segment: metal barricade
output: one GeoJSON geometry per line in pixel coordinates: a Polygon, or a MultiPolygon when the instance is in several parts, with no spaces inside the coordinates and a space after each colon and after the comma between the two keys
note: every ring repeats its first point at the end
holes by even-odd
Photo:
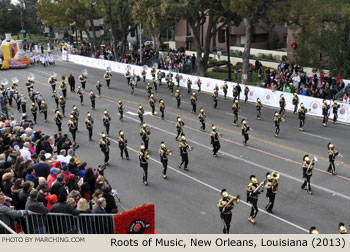
{"type": "Polygon", "coordinates": [[[12,230],[16,233],[21,233],[25,232],[26,228],[26,225],[24,217],[14,218],[6,214],[4,214],[0,213],[0,220],[4,225],[0,225],[0,234],[7,234],[11,233],[5,226],[5,225],[12,230]]]}

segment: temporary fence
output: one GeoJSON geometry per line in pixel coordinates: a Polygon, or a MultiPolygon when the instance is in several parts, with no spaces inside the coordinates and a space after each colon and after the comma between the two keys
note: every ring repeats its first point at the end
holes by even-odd
{"type": "Polygon", "coordinates": [[[55,213],[51,213],[51,212],[46,215],[35,214],[29,215],[19,218],[13,218],[4,214],[0,214],[0,220],[5,224],[3,227],[0,223],[0,233],[10,233],[6,226],[13,230],[16,233],[39,234],[67,234],[71,233],[84,234],[114,234],[115,227],[114,226],[114,214],[89,214],[83,213],[77,216],[69,215],[71,214],[55,213]]]}
{"type": "MultiPolygon", "coordinates": [[[[122,63],[100,59],[91,58],[82,56],[69,54],[68,57],[70,62],[104,70],[109,67],[115,72],[123,74],[127,71],[128,67],[131,73],[141,76],[143,68],[139,66],[122,63]]],[[[293,94],[268,89],[254,86],[249,86],[250,92],[249,90],[248,100],[252,102],[256,102],[257,98],[261,99],[262,104],[274,107],[279,109],[279,96],[283,93],[286,99],[287,105],[286,109],[292,111],[294,108],[292,102],[293,94]]],[[[307,114],[322,117],[322,106],[323,102],[322,99],[298,94],[300,103],[304,103],[305,107],[311,111],[307,114]]],[[[203,77],[200,78],[202,84],[201,91],[212,93],[217,83],[219,90],[219,95],[223,95],[223,84],[226,81],[203,77]]],[[[350,104],[341,104],[341,107],[338,112],[338,121],[350,123],[350,104]]],[[[189,79],[193,82],[191,87],[194,91],[198,89],[198,85],[195,84],[198,79],[198,76],[183,74],[181,74],[182,78],[179,84],[182,87],[187,88],[187,80],[189,79]]],[[[237,85],[237,83],[227,82],[228,86],[228,91],[227,96],[232,98],[233,96],[232,92],[233,86],[237,85]]],[[[146,73],[146,79],[153,79],[149,70],[146,73]]],[[[176,73],[170,72],[175,84],[177,84],[175,77],[176,73]]],[[[242,91],[240,95],[240,99],[244,99],[244,95],[242,91]]],[[[333,114],[330,110],[329,118],[333,118],[333,114]]],[[[165,70],[160,70],[166,74],[170,71],[165,70]]],[[[244,90],[244,85],[240,84],[242,90],[244,90]]],[[[332,101],[328,100],[328,104],[332,104],[332,101]]]]}

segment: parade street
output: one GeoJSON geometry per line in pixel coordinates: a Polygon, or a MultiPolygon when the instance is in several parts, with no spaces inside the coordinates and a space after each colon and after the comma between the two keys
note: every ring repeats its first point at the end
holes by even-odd
{"type": "MultiPolygon", "coordinates": [[[[78,145],[77,156],[94,168],[103,163],[103,156],[98,143],[105,129],[102,120],[103,113],[106,108],[112,117],[110,135],[111,147],[109,165],[105,174],[112,186],[118,191],[122,202],[118,203],[120,212],[150,202],[155,203],[156,229],[157,233],[222,233],[222,224],[217,204],[222,189],[226,188],[231,196],[241,195],[241,201],[232,211],[231,233],[307,233],[311,226],[316,226],[319,233],[336,233],[339,222],[350,223],[350,158],[349,125],[329,121],[327,127],[322,126],[322,118],[306,116],[304,132],[299,131],[299,118],[290,112],[286,112],[286,121],[281,123],[281,130],[278,137],[274,137],[273,115],[277,109],[264,106],[260,120],[256,120],[256,113],[255,103],[245,103],[240,101],[241,110],[238,127],[233,125],[232,100],[219,97],[217,109],[214,109],[211,94],[202,93],[198,94],[197,113],[191,113],[190,95],[186,89],[181,88],[182,99],[180,109],[176,108],[175,96],[170,96],[165,83],[154,92],[156,103],[156,114],[152,116],[144,83],[140,80],[133,96],[124,76],[113,72],[109,90],[103,77],[105,71],[86,67],[88,71],[83,107],[81,106],[78,95],[67,90],[66,113],[61,129],[71,138],[67,125],[67,121],[73,105],[77,106],[80,113],[79,120],[79,132],[76,140],[78,145]],[[246,188],[250,181],[249,176],[255,174],[259,182],[265,181],[265,173],[278,170],[280,177],[280,183],[272,215],[266,212],[265,207],[268,202],[264,191],[259,197],[258,203],[259,211],[254,225],[249,222],[250,204],[246,202],[247,195],[246,188]],[[137,113],[138,105],[142,103],[145,110],[144,120],[151,131],[149,146],[151,156],[148,169],[148,187],[142,183],[142,172],[137,155],[142,141],[139,133],[140,123],[137,113]],[[176,134],[175,122],[179,115],[184,123],[184,133],[193,150],[189,152],[189,171],[177,168],[181,159],[176,134]],[[306,153],[311,157],[316,156],[318,160],[311,178],[312,196],[300,188],[303,182],[301,164],[306,153]],[[158,152],[162,140],[173,153],[169,158],[167,179],[163,179],[161,175],[162,168],[158,152]],[[328,164],[327,145],[330,141],[344,158],[336,157],[336,176],[327,172],[328,164]],[[221,147],[217,157],[213,156],[210,141],[211,124],[215,124],[218,131],[223,135],[220,139],[221,147]],[[117,139],[119,130],[123,130],[127,138],[130,160],[121,159],[117,139]],[[245,147],[242,142],[241,119],[246,119],[248,124],[255,131],[249,131],[250,139],[245,147]],[[93,141],[89,141],[88,134],[84,122],[87,112],[91,112],[94,122],[93,141]],[[201,106],[205,111],[207,118],[205,132],[200,131],[198,115],[201,106]],[[125,106],[124,121],[120,121],[117,106],[120,99],[125,106]],[[90,89],[96,93],[96,110],[91,110],[89,95],[90,89]],[[159,99],[165,99],[165,119],[161,119],[159,109],[159,99]],[[100,99],[97,94],[96,83],[99,79],[103,85],[100,99]]],[[[19,92],[28,95],[25,85],[29,73],[33,73],[35,77],[34,90],[39,90],[48,105],[48,122],[44,123],[43,114],[38,114],[38,122],[33,129],[41,129],[45,134],[54,135],[57,130],[53,117],[56,106],[48,80],[53,72],[57,73],[57,88],[62,75],[74,74],[76,91],[80,84],[78,78],[85,66],[58,60],[55,67],[30,66],[26,69],[1,72],[1,76],[11,80],[15,75],[19,80],[19,92]]],[[[28,119],[33,119],[29,109],[31,103],[28,99],[27,110],[28,119]]],[[[21,118],[14,105],[11,110],[17,118],[21,118]]]]}

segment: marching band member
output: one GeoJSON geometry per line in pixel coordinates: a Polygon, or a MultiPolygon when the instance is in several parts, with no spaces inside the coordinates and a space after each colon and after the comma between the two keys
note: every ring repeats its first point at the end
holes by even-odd
{"type": "Polygon", "coordinates": [[[213,147],[213,152],[212,150],[213,156],[217,157],[217,153],[221,147],[219,139],[220,138],[222,137],[222,134],[218,132],[217,133],[217,129],[215,125],[212,125],[212,130],[210,134],[211,138],[211,143],[213,147]]]}
{"type": "Polygon", "coordinates": [[[101,80],[98,80],[96,86],[97,91],[98,89],[98,94],[101,99],[101,91],[102,85],[100,81],[101,80]]]}
{"type": "Polygon", "coordinates": [[[179,143],[180,153],[182,160],[180,164],[179,162],[178,168],[180,169],[182,168],[182,164],[184,164],[184,170],[188,171],[189,170],[188,167],[189,162],[188,157],[188,151],[191,151],[192,149],[192,147],[188,145],[185,135],[181,137],[181,142],[179,143]]]}
{"type": "Polygon", "coordinates": [[[65,82],[66,80],[66,76],[64,75],[62,75],[62,79],[60,84],[59,87],[62,92],[64,98],[66,98],[67,86],[65,82]]]}
{"type": "Polygon", "coordinates": [[[56,108],[54,118],[57,128],[58,128],[58,132],[60,132],[63,130],[61,129],[62,121],[63,117],[58,108],[57,110],[56,108]]]}
{"type": "Polygon", "coordinates": [[[82,89],[85,90],[86,80],[87,82],[87,78],[83,73],[79,76],[79,80],[81,84],[82,89]]]}
{"type": "Polygon", "coordinates": [[[93,91],[90,91],[89,95],[91,102],[91,109],[94,110],[95,110],[95,102],[96,96],[93,91]]]}
{"type": "Polygon", "coordinates": [[[203,108],[200,108],[200,111],[198,117],[201,124],[200,129],[201,131],[205,131],[205,128],[206,124],[205,126],[206,116],[203,108]]]}
{"type": "Polygon", "coordinates": [[[337,100],[334,100],[334,102],[332,106],[334,116],[333,119],[333,123],[336,124],[338,116],[338,110],[340,106],[337,102],[337,100]]]}
{"type": "Polygon", "coordinates": [[[33,102],[30,108],[31,111],[33,116],[34,122],[36,125],[37,121],[37,112],[38,108],[34,102],[33,102]]]}
{"type": "Polygon", "coordinates": [[[216,109],[217,108],[218,96],[218,90],[216,89],[214,89],[212,96],[214,103],[213,107],[216,109]]]}
{"type": "Polygon", "coordinates": [[[93,129],[93,125],[94,121],[91,114],[90,113],[89,111],[87,114],[87,116],[85,120],[85,124],[89,134],[89,141],[92,141],[93,129]]]}
{"type": "Polygon", "coordinates": [[[80,114],[76,106],[77,105],[73,105],[73,109],[71,113],[72,116],[73,114],[73,121],[76,125],[76,132],[80,133],[79,132],[79,128],[78,130],[79,122],[79,114],[80,114]]]}
{"type": "Polygon", "coordinates": [[[83,92],[80,86],[78,86],[77,93],[80,99],[80,102],[82,106],[83,104],[83,92]]]}
{"type": "Polygon", "coordinates": [[[147,82],[146,89],[148,93],[148,97],[151,95],[152,91],[152,87],[149,82],[148,84],[147,82]]]}
{"type": "Polygon", "coordinates": [[[228,86],[227,82],[224,82],[224,84],[222,88],[223,88],[224,98],[225,100],[227,96],[228,86]]]}
{"type": "Polygon", "coordinates": [[[106,82],[107,86],[107,88],[110,88],[110,83],[112,75],[107,69],[104,75],[104,78],[106,82]]]}
{"type": "Polygon", "coordinates": [[[52,91],[55,91],[56,87],[56,83],[57,79],[53,76],[50,76],[48,80],[48,83],[51,85],[52,91]]]}
{"type": "Polygon", "coordinates": [[[238,116],[240,112],[240,106],[238,102],[238,99],[235,99],[232,106],[232,110],[234,115],[234,118],[233,125],[238,126],[237,122],[238,120],[238,116]]]}
{"type": "Polygon", "coordinates": [[[242,132],[242,136],[244,136],[244,139],[243,144],[246,145],[247,145],[247,141],[249,140],[249,135],[248,131],[251,130],[252,130],[245,119],[242,119],[241,124],[242,124],[241,128],[242,132]]]}
{"type": "Polygon", "coordinates": [[[240,196],[238,195],[235,197],[231,198],[230,199],[229,194],[226,190],[227,189],[222,189],[221,192],[221,199],[218,201],[217,206],[219,209],[220,213],[220,217],[222,220],[224,225],[223,232],[225,234],[229,234],[230,229],[230,225],[232,218],[232,210],[240,201],[240,196]]]}
{"type": "Polygon", "coordinates": [[[43,100],[40,105],[40,113],[43,113],[44,115],[44,121],[47,122],[47,105],[45,100],[43,100]]]}
{"type": "Polygon", "coordinates": [[[196,113],[196,105],[197,99],[196,94],[197,93],[193,92],[191,97],[190,98],[191,103],[192,107],[192,112],[196,113]]]}
{"type": "Polygon", "coordinates": [[[263,188],[264,182],[263,182],[259,184],[257,179],[255,175],[251,175],[250,178],[250,183],[246,186],[247,196],[247,202],[250,202],[252,205],[250,215],[248,219],[252,224],[254,224],[257,213],[259,212],[257,204],[258,202],[258,195],[262,192],[263,188]]]}
{"type": "Polygon", "coordinates": [[[165,104],[163,99],[161,99],[159,100],[160,108],[161,116],[162,120],[164,120],[165,108],[165,104]]]}
{"type": "Polygon", "coordinates": [[[141,144],[140,148],[140,152],[139,150],[138,155],[140,163],[140,167],[143,168],[144,173],[143,174],[143,181],[144,185],[148,185],[148,160],[150,157],[149,151],[147,149],[144,144],[141,144]]]}
{"type": "Polygon", "coordinates": [[[345,223],[339,223],[338,228],[338,233],[341,234],[347,234],[347,229],[344,224],[345,223]]]}
{"type": "Polygon", "coordinates": [[[280,111],[279,113],[281,117],[281,120],[284,121],[285,121],[285,110],[286,102],[283,94],[281,94],[280,97],[279,103],[280,107],[280,111]]]}
{"type": "Polygon", "coordinates": [[[59,97],[56,90],[52,92],[54,93],[50,96],[54,98],[56,104],[56,108],[59,108],[59,97]]]}
{"type": "Polygon", "coordinates": [[[152,78],[152,82],[156,93],[157,93],[157,89],[158,85],[157,87],[157,82],[155,78],[152,78]]]}
{"type": "Polygon", "coordinates": [[[192,82],[190,78],[188,78],[187,81],[187,87],[188,91],[187,89],[188,93],[189,94],[193,91],[191,90],[192,82]]]}
{"type": "Polygon", "coordinates": [[[298,93],[294,93],[293,97],[292,102],[294,106],[294,112],[292,113],[296,114],[297,112],[297,110],[299,102],[299,98],[297,94],[298,93]]]}
{"type": "Polygon", "coordinates": [[[275,132],[274,136],[277,137],[278,137],[280,130],[280,126],[281,118],[280,114],[276,111],[274,114],[274,120],[275,128],[275,132]]]}
{"type": "Polygon", "coordinates": [[[123,154],[123,152],[125,152],[126,160],[129,160],[129,156],[127,148],[127,142],[128,142],[126,137],[125,136],[124,132],[121,129],[119,132],[119,136],[117,140],[119,145],[121,158],[124,159],[123,154]]]}
{"type": "Polygon", "coordinates": [[[66,101],[64,97],[65,96],[60,96],[59,98],[59,102],[62,112],[63,117],[65,117],[65,109],[66,101]]]}
{"type": "Polygon", "coordinates": [[[148,150],[148,146],[151,132],[150,132],[149,128],[148,128],[146,123],[143,123],[139,132],[143,142],[146,149],[147,150],[148,150]]]}
{"type": "Polygon", "coordinates": [[[177,101],[177,108],[180,108],[182,94],[181,96],[180,91],[181,90],[177,89],[175,95],[175,97],[177,101]]]}
{"type": "Polygon", "coordinates": [[[124,106],[121,100],[119,100],[118,103],[118,111],[120,115],[119,120],[122,121],[123,121],[123,118],[124,106]]]}
{"type": "Polygon", "coordinates": [[[146,71],[143,69],[141,74],[143,79],[144,84],[146,80],[146,71]]]}
{"type": "Polygon", "coordinates": [[[154,94],[152,93],[149,98],[149,103],[152,111],[152,115],[154,115],[155,111],[155,103],[154,94]]]}
{"type": "Polygon", "coordinates": [[[109,134],[110,124],[111,118],[107,110],[105,108],[104,113],[102,119],[103,121],[103,125],[105,126],[107,137],[109,134]]]}
{"type": "Polygon", "coordinates": [[[184,123],[180,117],[177,117],[176,126],[176,127],[177,132],[176,141],[178,141],[178,137],[181,135],[182,137],[184,134],[183,129],[184,123]]]}
{"type": "Polygon", "coordinates": [[[265,207],[266,211],[270,213],[273,213],[272,209],[273,209],[275,198],[278,191],[279,183],[278,178],[279,180],[279,174],[278,172],[274,172],[271,174],[268,172],[266,175],[266,196],[269,200],[268,204],[265,207]]]}
{"type": "Polygon", "coordinates": [[[201,84],[202,84],[200,79],[199,76],[196,82],[198,86],[198,93],[202,92],[201,91],[201,84]]]}
{"type": "Polygon", "coordinates": [[[245,97],[245,103],[248,103],[248,99],[249,89],[248,85],[245,85],[244,91],[245,97]]]}
{"type": "Polygon", "coordinates": [[[76,143],[76,138],[77,126],[73,113],[72,115],[71,113],[70,118],[67,123],[68,125],[69,130],[72,136],[74,146],[76,143]]]}
{"type": "Polygon", "coordinates": [[[326,127],[327,125],[329,113],[330,105],[327,104],[327,100],[324,99],[322,107],[322,113],[323,117],[322,126],[326,127]]]}
{"type": "Polygon", "coordinates": [[[329,163],[328,172],[331,173],[333,174],[331,175],[336,175],[335,168],[335,159],[339,154],[339,157],[343,157],[335,148],[333,144],[329,143],[328,144],[328,151],[329,163]]]}
{"type": "Polygon", "coordinates": [[[138,110],[137,109],[138,116],[140,120],[140,125],[144,124],[143,123],[143,120],[144,110],[143,106],[140,104],[138,110]]]}
{"type": "Polygon", "coordinates": [[[131,75],[130,71],[128,69],[125,74],[126,80],[127,78],[127,85],[129,86],[130,85],[131,75]]]}
{"type": "Polygon", "coordinates": [[[257,115],[256,119],[259,120],[261,120],[261,112],[263,108],[263,106],[261,102],[260,98],[257,98],[256,108],[257,110],[257,115]]]}
{"type": "Polygon", "coordinates": [[[107,165],[108,165],[109,158],[110,144],[110,140],[108,139],[106,134],[104,133],[102,133],[102,137],[100,141],[99,140],[99,145],[101,150],[104,154],[105,158],[104,159],[104,164],[107,165]]]}
{"type": "Polygon", "coordinates": [[[307,190],[309,194],[312,194],[310,179],[312,175],[312,171],[314,167],[315,163],[315,159],[314,158],[311,160],[308,154],[303,157],[303,162],[301,166],[303,171],[303,178],[305,178],[304,182],[301,187],[303,190],[307,190]],[[307,185],[307,189],[305,188],[307,185]]]}
{"type": "Polygon", "coordinates": [[[309,234],[319,234],[319,231],[315,228],[317,227],[313,226],[309,229],[309,234]]]}
{"type": "Polygon", "coordinates": [[[167,149],[167,148],[164,142],[162,141],[160,146],[160,150],[159,148],[158,152],[160,156],[160,159],[163,166],[162,176],[165,180],[167,177],[167,170],[168,160],[168,156],[172,155],[172,151],[167,149]]]}
{"type": "Polygon", "coordinates": [[[156,70],[154,66],[153,66],[151,70],[152,79],[153,78],[155,78],[156,72],[156,70]]]}

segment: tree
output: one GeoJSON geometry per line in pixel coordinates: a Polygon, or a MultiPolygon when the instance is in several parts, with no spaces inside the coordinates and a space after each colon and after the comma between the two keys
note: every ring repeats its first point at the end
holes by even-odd
{"type": "Polygon", "coordinates": [[[245,28],[245,44],[243,53],[242,57],[243,63],[243,83],[248,85],[248,76],[250,68],[249,65],[251,43],[253,32],[253,28],[260,22],[264,22],[271,23],[270,15],[273,15],[274,11],[280,12],[276,5],[282,6],[283,3],[286,3],[287,0],[223,0],[223,7],[228,8],[233,12],[239,14],[243,20],[245,28]]]}
{"type": "Polygon", "coordinates": [[[21,22],[20,15],[23,10],[19,5],[15,5],[11,4],[11,0],[0,0],[0,36],[4,36],[5,33],[9,33],[16,34],[20,31],[21,27],[21,22]]]}
{"type": "Polygon", "coordinates": [[[194,39],[196,43],[196,52],[197,56],[196,61],[196,73],[201,76],[205,76],[207,69],[207,65],[209,57],[211,40],[215,32],[214,26],[218,25],[217,29],[224,27],[231,21],[236,19],[237,15],[233,12],[231,12],[223,7],[222,0],[164,0],[163,5],[163,9],[165,9],[167,13],[171,13],[178,19],[186,19],[192,31],[194,39]],[[204,39],[202,49],[201,42],[201,29],[207,21],[206,32],[206,36],[204,39]]]}

